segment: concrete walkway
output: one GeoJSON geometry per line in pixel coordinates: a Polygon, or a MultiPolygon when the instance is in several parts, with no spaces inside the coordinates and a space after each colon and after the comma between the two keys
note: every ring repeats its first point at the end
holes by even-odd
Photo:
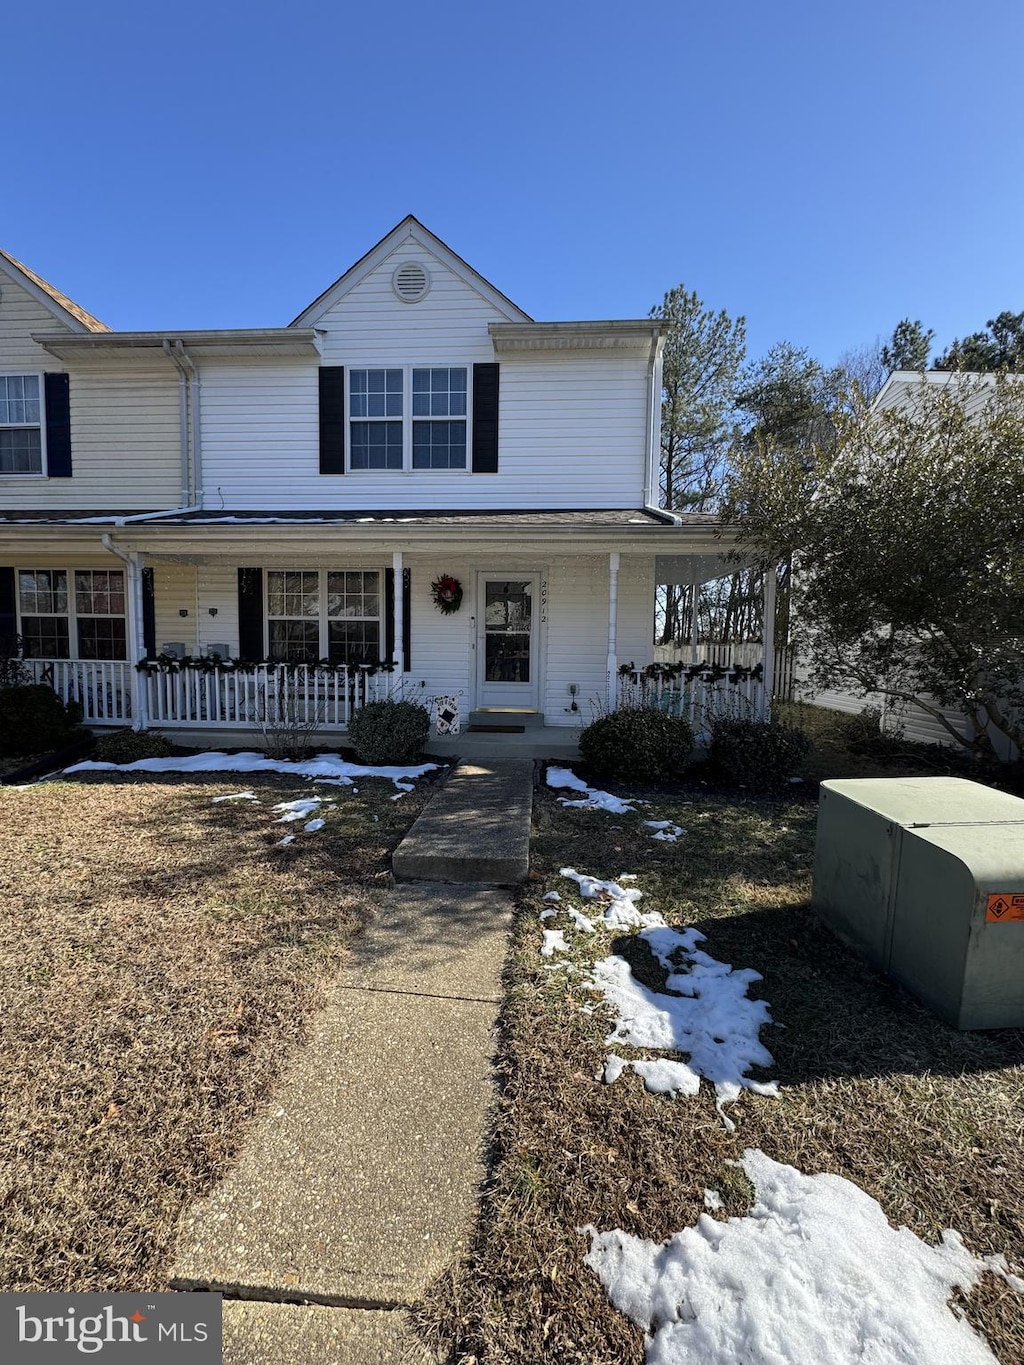
{"type": "MultiPolygon", "coordinates": [[[[238,1166],[184,1219],[171,1278],[176,1287],[224,1291],[225,1365],[389,1365],[432,1360],[408,1328],[405,1311],[466,1246],[476,1215],[488,1111],[493,1098],[492,1061],[512,898],[495,887],[434,882],[399,884],[360,943],[269,1107],[250,1133],[238,1166]]],[[[517,771],[458,770],[411,829],[412,855],[424,858],[431,810],[439,800],[449,862],[441,871],[479,869],[490,858],[504,880],[513,856],[526,875],[519,844],[497,818],[498,787],[515,797],[504,823],[528,838],[532,764],[510,765],[517,771]],[[452,829],[477,845],[476,862],[460,854],[452,829]]]]}

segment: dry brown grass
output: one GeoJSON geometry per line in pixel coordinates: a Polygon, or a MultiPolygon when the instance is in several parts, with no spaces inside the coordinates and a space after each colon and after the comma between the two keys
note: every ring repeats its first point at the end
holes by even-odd
{"type": "Polygon", "coordinates": [[[21,792],[0,789],[0,997],[3,1110],[0,1120],[0,1287],[6,1290],[137,1290],[162,1287],[162,1268],[182,1205],[217,1181],[232,1160],[248,1122],[298,1039],[339,954],[370,916],[388,878],[390,853],[426,799],[422,790],[393,803],[391,783],[365,782],[358,793],[267,778],[252,788],[264,803],[211,803],[211,797],[245,788],[245,781],[133,777],[47,784],[21,792]],[[291,825],[271,824],[270,803],[312,793],[337,797],[322,830],[283,850],[273,845],[291,825]]]}
{"type": "MultiPolygon", "coordinates": [[[[846,1176],[879,1200],[891,1221],[932,1240],[943,1227],[955,1226],[977,1253],[1002,1252],[1019,1267],[1024,1261],[1024,1046],[1021,1033],[957,1034],[865,966],[822,926],[808,907],[815,807],[804,802],[737,801],[695,792],[690,803],[656,797],[657,812],[690,830],[676,846],[653,843],[633,818],[563,810],[545,793],[536,802],[535,879],[521,899],[510,964],[500,1063],[502,1090],[493,1136],[493,1167],[476,1244],[468,1261],[436,1287],[422,1313],[423,1331],[451,1348],[453,1361],[524,1365],[555,1358],[563,1365],[641,1365],[644,1355],[640,1331],[610,1307],[600,1283],[582,1262],[590,1243],[575,1230],[589,1222],[660,1241],[698,1220],[705,1186],[721,1190],[727,1216],[749,1211],[751,1188],[730,1161],[752,1146],[810,1173],[830,1171],[846,1176]],[[564,973],[543,971],[538,920],[544,890],[573,891],[556,869],[567,864],[603,876],[638,872],[648,907],[703,930],[715,957],[763,972],[761,991],[782,1027],[763,1030],[783,1092],[778,1101],[746,1095],[730,1110],[738,1132],[725,1132],[706,1087],[698,1099],[673,1101],[646,1094],[636,1076],[607,1087],[597,1080],[608,1019],[580,1012],[579,1004],[594,998],[564,973]]],[[[987,1275],[966,1309],[1005,1365],[1024,1361],[1024,1300],[987,1275]]],[[[593,940],[568,932],[581,966],[594,956],[593,940]]]]}

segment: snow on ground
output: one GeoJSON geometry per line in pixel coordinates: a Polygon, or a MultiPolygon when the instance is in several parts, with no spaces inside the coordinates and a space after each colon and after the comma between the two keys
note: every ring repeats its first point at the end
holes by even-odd
{"type": "MultiPolygon", "coordinates": [[[[892,1229],[878,1203],[856,1185],[834,1174],[806,1175],[751,1148],[738,1163],[755,1186],[755,1203],[748,1215],[720,1221],[706,1214],[661,1245],[615,1230],[580,1229],[592,1238],[586,1262],[599,1277],[615,1307],[645,1330],[647,1365],[810,1365],[996,1365],[996,1359],[982,1338],[947,1304],[953,1288],[971,1289],[986,1269],[1006,1275],[1002,1258],[979,1258],[968,1252],[957,1233],[947,1229],[938,1245],[928,1245],[905,1228],[892,1229]]],[[[717,1192],[708,1190],[704,1202],[714,1208],[717,1192]]]]}
{"type": "MultiPolygon", "coordinates": [[[[560,874],[577,883],[581,896],[604,905],[603,915],[595,920],[566,905],[560,907],[575,928],[589,934],[601,930],[631,930],[666,971],[665,989],[656,990],[637,980],[627,959],[614,953],[595,962],[587,977],[591,988],[601,994],[616,1018],[606,1043],[687,1056],[686,1063],[674,1056],[628,1062],[611,1052],[602,1075],[606,1083],[614,1083],[626,1068],[641,1077],[648,1092],[676,1096],[697,1094],[701,1076],[714,1085],[717,1111],[730,1132],[735,1126],[723,1110],[745,1089],[770,1098],[778,1095],[777,1083],[752,1080],[747,1073],[753,1066],[771,1067],[773,1056],[760,1041],[760,1027],[773,1022],[768,1003],[748,997],[748,986],[763,978],[753,969],[737,969],[712,957],[697,945],[706,940],[697,929],[671,929],[658,911],[640,912],[637,903],[644,896],[640,889],[580,873],[566,866],[560,874]]],[[[551,934],[558,934],[567,952],[563,931],[545,931],[542,955],[551,956],[551,934]]],[[[545,909],[541,919],[555,916],[545,909]]]]}
{"type": "Polygon", "coordinates": [[[259,802],[259,798],[251,791],[244,791],[227,795],[223,795],[212,798],[212,804],[239,801],[248,801],[259,802]]]}
{"type": "Polygon", "coordinates": [[[274,805],[271,810],[281,813],[276,823],[287,823],[303,820],[324,803],[324,799],[319,797],[303,798],[288,802],[281,802],[274,805]]]}
{"type": "Polygon", "coordinates": [[[666,922],[658,912],[641,913],[635,904],[643,897],[643,892],[636,888],[625,888],[618,882],[600,879],[584,874],[579,874],[572,867],[561,868],[559,874],[578,883],[580,894],[585,898],[599,900],[604,906],[602,919],[605,927],[613,929],[644,928],[664,926],[666,922]]]}
{"type": "Polygon", "coordinates": [[[581,799],[559,798],[559,803],[570,808],[602,809],[614,814],[632,813],[635,809],[635,803],[615,796],[602,790],[590,788],[569,769],[549,765],[546,777],[547,785],[555,789],[566,789],[582,793],[581,799]]]}
{"type": "Polygon", "coordinates": [[[321,818],[317,818],[310,821],[303,826],[305,832],[311,833],[319,830],[324,827],[325,821],[321,818]]]}
{"type": "Polygon", "coordinates": [[[542,956],[549,957],[556,952],[569,952],[569,947],[565,940],[563,930],[544,930],[542,947],[540,951],[542,956]]]}
{"type": "MultiPolygon", "coordinates": [[[[753,969],[735,969],[696,947],[705,937],[693,928],[681,931],[665,927],[642,930],[637,937],[645,942],[657,960],[668,970],[665,993],[648,988],[635,978],[626,959],[615,954],[596,962],[589,979],[615,1013],[615,1025],[605,1042],[687,1055],[690,1070],[714,1084],[717,1107],[728,1129],[735,1127],[724,1113],[723,1106],[735,1100],[744,1088],[766,1096],[778,1096],[778,1084],[754,1081],[746,1074],[752,1066],[772,1066],[773,1057],[760,1041],[759,1028],[772,1021],[767,1002],[748,997],[748,986],[762,977],[753,969]]],[[[632,1066],[643,1077],[641,1063],[632,1066]]],[[[683,1093],[696,1093],[679,1086],[683,1093]]]]}
{"type": "Polygon", "coordinates": [[[437,764],[430,763],[410,766],[367,766],[347,762],[335,755],[327,754],[301,761],[271,759],[257,752],[247,752],[231,755],[211,750],[194,756],[144,759],[126,764],[117,764],[95,761],[85,761],[65,768],[64,775],[92,771],[174,773],[227,772],[275,772],[287,775],[331,782],[338,785],[351,785],[354,779],[378,777],[390,779],[401,792],[413,791],[412,781],[437,768],[437,764]]]}
{"type": "MultiPolygon", "coordinates": [[[[546,775],[547,785],[557,790],[568,789],[582,794],[580,799],[558,798],[560,804],[566,807],[588,809],[602,809],[614,814],[635,813],[637,801],[617,797],[603,790],[591,788],[569,769],[556,766],[549,766],[546,775]]],[[[685,835],[686,830],[668,820],[645,820],[644,825],[654,831],[651,838],[664,842],[676,842],[680,836],[685,835]]]]}

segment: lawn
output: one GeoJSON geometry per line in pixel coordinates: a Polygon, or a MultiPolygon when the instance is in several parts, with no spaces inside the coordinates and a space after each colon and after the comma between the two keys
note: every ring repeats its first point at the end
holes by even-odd
{"type": "MultiPolygon", "coordinates": [[[[705,1189],[721,1192],[721,1219],[749,1213],[753,1188],[733,1163],[752,1147],[809,1175],[829,1171],[853,1181],[878,1202],[893,1225],[903,1224],[930,1243],[952,1226],[978,1255],[1002,1252],[1019,1274],[1024,1258],[1024,1039],[1020,1033],[959,1034],[938,1021],[838,942],[809,909],[815,811],[812,786],[797,799],[736,798],[696,785],[671,797],[650,793],[652,812],[687,829],[677,843],[654,842],[638,816],[564,809],[549,790],[536,798],[532,880],[521,894],[509,966],[500,1053],[501,1096],[494,1123],[491,1174],[475,1244],[467,1261],[435,1288],[421,1315],[421,1329],[465,1364],[528,1365],[550,1357],[565,1365],[638,1365],[645,1359],[642,1332],[614,1308],[584,1259],[590,1244],[579,1228],[618,1229],[658,1242],[694,1225],[705,1210],[705,1189]],[[779,1099],[745,1093],[728,1110],[737,1131],[727,1132],[705,1081],[697,1097],[673,1099],[646,1093],[639,1077],[626,1072],[611,1086],[601,1080],[611,1016],[578,974],[539,954],[542,927],[564,930],[571,964],[583,971],[611,951],[623,954],[641,978],[645,968],[625,933],[575,933],[565,908],[594,911],[559,870],[567,865],[605,879],[636,872],[644,909],[659,910],[670,924],[701,929],[713,957],[763,974],[749,992],[768,1001],[776,1024],[761,1029],[776,1064],[754,1077],[780,1082],[779,1099]],[[555,917],[538,922],[552,889],[562,895],[555,917]]],[[[962,1306],[1004,1365],[1024,1361],[1024,1297],[987,1274],[962,1306]]]]}
{"type": "Polygon", "coordinates": [[[389,878],[390,854],[427,798],[423,784],[396,802],[390,781],[362,781],[358,791],[260,775],[255,785],[230,775],[206,779],[105,774],[0,792],[0,988],[3,1111],[0,1120],[0,1166],[4,1235],[0,1243],[0,1289],[12,1290],[159,1290],[180,1210],[219,1178],[233,1159],[250,1120],[298,1041],[346,947],[368,921],[389,878]],[[323,794],[322,829],[307,833],[300,822],[278,823],[272,804],[323,794]],[[257,800],[214,802],[246,788],[257,800]]]}

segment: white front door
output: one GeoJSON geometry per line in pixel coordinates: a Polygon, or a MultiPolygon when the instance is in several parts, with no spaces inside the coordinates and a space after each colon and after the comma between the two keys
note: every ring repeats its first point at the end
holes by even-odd
{"type": "Polygon", "coordinates": [[[538,574],[488,572],[479,574],[478,587],[477,647],[477,707],[484,708],[539,709],[538,671],[540,578],[538,574]]]}

